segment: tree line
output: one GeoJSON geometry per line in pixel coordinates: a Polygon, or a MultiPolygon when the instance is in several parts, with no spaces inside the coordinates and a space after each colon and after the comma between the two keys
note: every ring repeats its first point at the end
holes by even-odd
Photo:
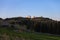
{"type": "MultiPolygon", "coordinates": [[[[7,26],[11,25],[11,28],[15,29],[14,28],[18,30],[19,29],[24,28],[25,28],[25,30],[29,31],[27,30],[29,30],[33,32],[37,32],[41,33],[39,32],[44,33],[56,34],[60,34],[60,21],[56,21],[48,18],[41,17],[29,18],[17,17],[15,18],[11,18],[1,19],[0,17],[0,25],[3,23],[1,22],[5,22],[9,23],[9,25],[7,24],[8,25],[4,25],[5,26],[9,27],[7,26]],[[16,26],[14,25],[18,25],[18,27],[16,26]],[[26,27],[23,26],[24,24],[25,26],[26,27]]],[[[3,24],[2,26],[0,26],[1,27],[3,27],[3,24]]],[[[23,29],[23,30],[24,30],[24,29],[23,29]]]]}

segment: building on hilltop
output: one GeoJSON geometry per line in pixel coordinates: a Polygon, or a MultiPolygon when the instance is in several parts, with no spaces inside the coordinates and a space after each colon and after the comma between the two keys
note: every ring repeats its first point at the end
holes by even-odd
{"type": "Polygon", "coordinates": [[[26,18],[31,18],[30,14],[29,16],[26,16],[26,18]]]}
{"type": "Polygon", "coordinates": [[[35,18],[35,16],[32,16],[32,18],[35,18]]]}

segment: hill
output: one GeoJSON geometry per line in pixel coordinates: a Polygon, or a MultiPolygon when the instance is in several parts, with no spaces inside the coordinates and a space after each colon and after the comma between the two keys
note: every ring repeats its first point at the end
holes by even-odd
{"type": "Polygon", "coordinates": [[[39,39],[44,40],[49,40],[47,39],[51,40],[49,39],[54,40],[60,40],[59,38],[60,36],[54,36],[56,35],[60,35],[60,21],[56,21],[52,19],[48,18],[41,17],[29,18],[25,17],[27,18],[23,17],[15,17],[11,18],[8,18],[4,19],[0,18],[0,33],[1,37],[0,35],[1,39],[1,40],[5,40],[5,38],[8,40],[10,39],[11,40],[15,40],[15,38],[19,40],[41,40],[39,39]],[[48,35],[43,33],[54,34],[52,35],[48,35]],[[8,39],[7,38],[8,36],[8,39]]]}

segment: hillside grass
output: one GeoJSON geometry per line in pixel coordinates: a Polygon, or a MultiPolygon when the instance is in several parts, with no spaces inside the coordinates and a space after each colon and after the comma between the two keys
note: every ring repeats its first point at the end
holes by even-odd
{"type": "Polygon", "coordinates": [[[37,33],[25,32],[16,32],[7,28],[0,28],[0,40],[60,40],[60,36],[50,35],[41,33],[37,33]]]}

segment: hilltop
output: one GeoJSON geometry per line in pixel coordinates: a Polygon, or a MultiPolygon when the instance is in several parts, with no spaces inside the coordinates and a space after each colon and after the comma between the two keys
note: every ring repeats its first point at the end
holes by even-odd
{"type": "MultiPolygon", "coordinates": [[[[50,19],[50,18],[44,18],[44,17],[34,17],[34,18],[30,18],[30,17],[13,17],[13,18],[6,18],[6,19],[2,19],[2,18],[0,18],[0,34],[2,39],[2,35],[4,35],[7,36],[7,35],[10,35],[10,36],[8,36],[9,38],[13,39],[13,36],[18,38],[17,39],[21,40],[19,38],[21,38],[22,37],[22,40],[23,40],[23,35],[25,39],[25,37],[27,38],[27,40],[29,39],[30,40],[30,37],[33,38],[31,40],[35,40],[36,35],[38,39],[38,40],[40,40],[41,37],[40,36],[43,36],[42,38],[46,39],[47,40],[47,39],[51,39],[52,40],[54,39],[55,40],[56,37],[52,38],[52,39],[50,38],[50,35],[49,35],[49,38],[48,37],[44,38],[47,35],[43,34],[43,33],[54,34],[54,35],[60,35],[60,21],[55,21],[56,20],[50,19]],[[35,34],[35,33],[38,33],[38,34],[35,34]],[[38,35],[41,35],[38,37],[38,35]],[[27,35],[28,37],[25,36],[27,35]],[[40,33],[42,33],[42,35],[40,33]],[[19,37],[18,35],[20,35],[19,37]],[[32,34],[32,33],[34,33],[32,34]],[[30,35],[32,35],[30,36],[30,35]],[[20,36],[22,36],[20,37],[20,36]],[[30,33],[31,33],[31,34],[30,33]],[[27,35],[28,34],[28,35],[27,35]],[[29,36],[28,35],[29,35],[29,36]],[[44,36],[45,35],[45,36],[44,36]],[[17,37],[18,36],[18,37],[17,37]],[[35,36],[35,37],[34,36],[35,36]]],[[[59,39],[59,38],[56,38],[59,39]]],[[[52,37],[52,36],[51,37],[52,37]]],[[[59,36],[60,37],[60,36],[59,36]]],[[[37,40],[37,39],[36,40],[37,40]]],[[[42,40],[43,40],[43,39],[42,40]]]]}

